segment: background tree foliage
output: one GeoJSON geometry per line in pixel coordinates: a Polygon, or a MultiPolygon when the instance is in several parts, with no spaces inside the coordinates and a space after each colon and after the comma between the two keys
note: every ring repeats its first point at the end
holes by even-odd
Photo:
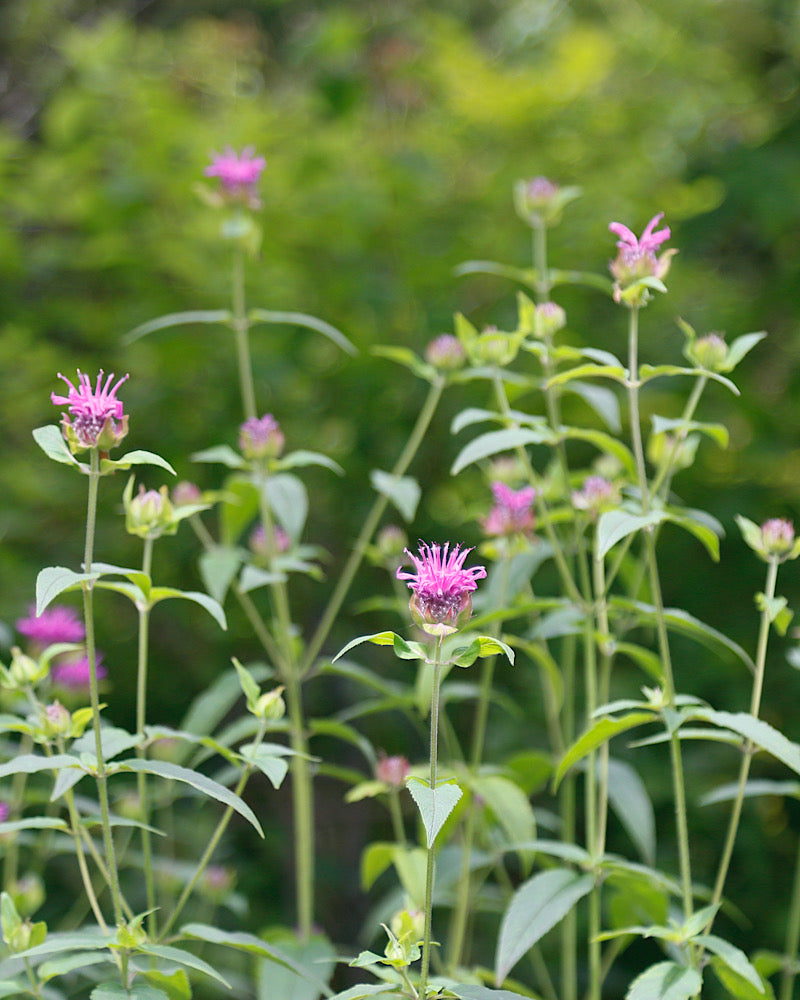
{"type": "MultiPolygon", "coordinates": [[[[704,442],[685,499],[710,507],[731,531],[717,566],[688,541],[670,537],[675,568],[665,597],[746,643],[752,643],[760,569],[739,539],[732,516],[794,515],[800,489],[796,407],[800,253],[800,22],[795,5],[781,0],[703,0],[669,5],[649,0],[494,0],[398,0],[103,3],[80,0],[7,0],[0,12],[1,327],[0,615],[9,626],[27,609],[41,565],[80,563],[83,485],[38,454],[29,431],[56,418],[49,399],[58,371],[130,371],[124,396],[131,419],[131,446],[158,451],[174,463],[181,477],[216,486],[214,470],[188,462],[191,451],[235,439],[240,416],[232,344],[216,327],[183,327],[123,346],[123,333],[161,312],[227,306],[230,264],[215,216],[194,193],[212,151],[253,144],[269,161],[262,185],[264,246],[247,274],[251,305],[315,313],[340,327],[360,349],[354,360],[311,332],[261,326],[253,341],[260,405],[278,416],[291,447],[325,451],[345,468],[343,479],[312,471],[309,540],[328,549],[333,578],[369,505],[368,471],[391,466],[421,403],[423,388],[405,371],[369,353],[374,344],[401,344],[419,351],[462,310],[476,324],[513,322],[514,288],[499,277],[454,277],[454,266],[468,258],[492,258],[527,267],[530,235],[511,210],[511,187],[518,178],[542,174],[585,191],[551,239],[554,264],[599,271],[614,252],[607,221],[620,219],[638,231],[655,211],[664,211],[679,253],[670,276],[670,293],[646,310],[647,360],[678,360],[682,340],[674,317],[733,336],[763,328],[771,334],[738,372],[743,401],[712,390],[704,418],[729,421],[732,442],[726,452],[704,442]]],[[[253,652],[234,612],[231,636],[221,637],[200,612],[180,610],[154,624],[153,714],[168,722],[236,654],[253,652]]],[[[447,470],[458,449],[447,420],[466,400],[454,392],[413,470],[424,490],[412,536],[478,541],[477,516],[490,500],[479,473],[451,480],[447,470]]],[[[762,800],[743,835],[737,876],[768,901],[794,853],[798,819],[782,802],[762,800]]],[[[341,786],[331,784],[327,814],[329,915],[351,919],[355,878],[340,875],[336,851],[357,858],[353,814],[340,809],[341,786]]],[[[574,331],[597,346],[620,350],[625,332],[617,308],[598,294],[566,289],[558,296],[574,331]]],[[[133,671],[126,658],[136,623],[121,610],[101,632],[120,722],[128,725],[133,671]]],[[[767,719],[798,739],[791,709],[797,679],[776,645],[767,686],[767,719]]],[[[737,681],[691,647],[681,665],[719,708],[737,707],[737,681]]],[[[185,531],[156,554],[163,582],[198,583],[193,539],[185,531]]],[[[138,557],[108,487],[97,551],[121,564],[138,557]]],[[[374,625],[369,615],[353,616],[359,598],[390,586],[383,575],[365,568],[330,646],[374,625]]],[[[297,620],[314,621],[324,585],[310,581],[293,608],[297,620]]],[[[507,684],[536,719],[538,686],[517,674],[507,684]]],[[[322,705],[339,705],[348,692],[327,687],[316,694],[322,705]]],[[[713,755],[696,772],[699,793],[713,781],[713,755]]],[[[766,910],[760,925],[780,933],[783,915],[766,910]]],[[[787,571],[783,587],[792,602],[799,590],[787,571]]],[[[694,822],[715,824],[720,818],[700,809],[694,822]]],[[[671,411],[654,390],[652,409],[671,411]]],[[[280,816],[271,841],[281,851],[280,816]]],[[[267,877],[256,862],[255,885],[267,877]]]]}

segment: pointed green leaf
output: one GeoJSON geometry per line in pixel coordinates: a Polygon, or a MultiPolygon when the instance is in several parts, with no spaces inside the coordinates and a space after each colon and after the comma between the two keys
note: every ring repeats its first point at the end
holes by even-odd
{"type": "Polygon", "coordinates": [[[568,427],[564,431],[564,436],[569,439],[586,441],[605,453],[617,459],[622,465],[632,480],[636,480],[635,460],[630,449],[615,437],[602,431],[598,430],[568,427]]]}
{"type": "Polygon", "coordinates": [[[169,587],[153,587],[151,594],[151,601],[153,605],[163,600],[174,598],[178,598],[191,601],[203,607],[215,620],[223,630],[227,630],[227,623],[224,611],[218,602],[207,594],[201,592],[185,591],[169,587]]]}
{"type": "Polygon", "coordinates": [[[454,993],[463,1000],[530,1000],[521,994],[512,991],[501,989],[492,989],[486,986],[470,984],[455,984],[457,985],[448,986],[448,990],[454,993]]]}
{"type": "Polygon", "coordinates": [[[555,777],[554,785],[556,789],[566,773],[572,766],[616,735],[642,725],[656,721],[657,717],[653,712],[633,712],[616,719],[602,718],[595,722],[569,749],[560,762],[555,777]]]}
{"type": "Polygon", "coordinates": [[[294,541],[299,541],[307,518],[309,502],[305,485],[295,476],[288,473],[279,473],[269,477],[264,486],[265,495],[280,524],[294,541]]]}
{"type": "MultiPolygon", "coordinates": [[[[320,933],[314,934],[306,941],[301,940],[285,927],[265,933],[265,938],[269,943],[279,946],[284,953],[290,956],[314,977],[328,983],[335,967],[337,953],[326,937],[320,933]]],[[[298,975],[293,971],[262,959],[256,966],[257,1000],[318,1000],[321,992],[317,985],[298,975]]]]}
{"type": "Polygon", "coordinates": [[[141,972],[150,985],[163,990],[169,1000],[191,1000],[192,996],[191,984],[185,970],[177,969],[170,973],[166,973],[155,969],[149,969],[141,972]]]}
{"type": "Polygon", "coordinates": [[[747,713],[735,713],[699,708],[692,711],[692,717],[704,720],[722,728],[733,731],[767,752],[783,763],[796,773],[800,775],[800,745],[793,742],[766,722],[747,713]]]}
{"type": "Polygon", "coordinates": [[[614,545],[629,535],[659,523],[665,519],[666,515],[664,511],[652,511],[645,515],[635,514],[619,509],[602,512],[598,521],[597,532],[597,558],[603,558],[614,545]]]}
{"type": "Polygon", "coordinates": [[[201,773],[169,762],[155,760],[129,759],[114,765],[117,770],[128,770],[152,774],[172,780],[183,782],[234,810],[246,819],[256,830],[260,836],[264,836],[260,823],[248,805],[238,796],[223,785],[201,773]]]}
{"type": "Polygon", "coordinates": [[[529,799],[517,785],[502,775],[479,775],[472,781],[471,790],[482,799],[491,811],[509,843],[515,844],[533,840],[536,835],[536,823],[533,809],[529,799]]]}
{"type": "Polygon", "coordinates": [[[84,772],[79,757],[66,754],[57,754],[47,757],[31,754],[21,754],[0,765],[0,778],[20,773],[31,774],[43,771],[56,771],[62,768],[75,768],[82,777],[84,772]]]}
{"type": "Polygon", "coordinates": [[[655,861],[656,838],[654,810],[645,785],[636,770],[629,763],[616,759],[609,759],[608,787],[609,801],[616,815],[624,827],[645,862],[652,865],[655,861]]]}
{"type": "Polygon", "coordinates": [[[200,556],[199,563],[200,574],[209,593],[219,604],[223,603],[229,587],[237,572],[242,561],[242,554],[237,548],[223,546],[218,546],[205,552],[200,556]]]}
{"type": "Polygon", "coordinates": [[[256,308],[249,311],[249,319],[253,322],[259,322],[299,326],[311,329],[322,334],[348,354],[355,355],[359,352],[348,338],[335,327],[325,321],[304,313],[294,312],[275,311],[256,308]]]}
{"type": "Polygon", "coordinates": [[[133,465],[150,465],[162,468],[176,476],[175,470],[169,462],[157,454],[143,450],[135,450],[124,455],[117,459],[101,459],[100,466],[101,475],[116,470],[127,470],[133,465]]]}
{"type": "Polygon", "coordinates": [[[56,597],[65,592],[79,588],[82,583],[96,580],[100,574],[92,573],[76,573],[68,568],[55,566],[42,569],[37,576],[36,585],[36,614],[40,615],[56,597]]]}
{"type": "Polygon", "coordinates": [[[639,975],[632,983],[626,995],[626,1000],[689,1000],[699,994],[702,984],[701,976],[697,971],[670,961],[663,961],[652,966],[639,975]]]}
{"type": "Polygon", "coordinates": [[[766,331],[760,331],[742,335],[737,338],[730,344],[722,371],[732,371],[743,358],[748,353],[763,339],[767,336],[766,331]]]}
{"type": "Polygon", "coordinates": [[[500,929],[495,966],[495,982],[500,985],[514,966],[539,939],[563,918],[577,902],[591,891],[594,883],[592,876],[565,869],[553,869],[536,875],[522,884],[517,890],[503,916],[500,929]]]}
{"type": "Polygon", "coordinates": [[[610,430],[618,433],[621,429],[621,421],[619,400],[614,390],[604,386],[573,380],[565,385],[565,390],[577,395],[584,400],[603,421],[610,430]]]}
{"type": "MultiPolygon", "coordinates": [[[[715,975],[723,986],[728,996],[736,1000],[774,1000],[775,995],[770,982],[766,979],[761,979],[760,988],[753,987],[752,982],[737,974],[721,957],[714,955],[709,963],[715,975]]],[[[780,967],[784,967],[786,956],[782,956],[780,967]]],[[[769,974],[762,971],[762,975],[769,974]]]]}
{"type": "Polygon", "coordinates": [[[407,787],[419,810],[426,833],[426,845],[428,849],[432,848],[442,827],[462,796],[462,790],[455,781],[438,784],[435,789],[431,789],[428,784],[417,778],[411,778],[407,779],[407,787]]]}
{"type": "Polygon", "coordinates": [[[745,953],[727,941],[711,934],[699,934],[692,939],[710,952],[716,955],[735,973],[748,981],[758,992],[763,993],[763,986],[759,975],[748,959],[745,953]]]}
{"type": "Polygon", "coordinates": [[[538,273],[534,268],[524,269],[494,261],[482,260],[473,260],[461,263],[454,270],[454,275],[461,276],[472,274],[489,274],[506,278],[523,284],[535,291],[538,273]]]}
{"type": "Polygon", "coordinates": [[[94,987],[89,995],[90,1000],[170,1000],[169,995],[157,988],[145,984],[133,983],[128,989],[117,982],[112,981],[100,984],[94,987]]]}
{"type": "Polygon", "coordinates": [[[310,465],[320,466],[329,470],[339,475],[344,475],[344,470],[337,462],[325,455],[317,452],[306,450],[298,450],[282,457],[280,461],[280,468],[285,469],[300,467],[306,467],[310,465]]]}
{"type": "Polygon", "coordinates": [[[35,429],[32,434],[35,441],[48,457],[62,464],[80,466],[80,464],[72,454],[63,436],[61,429],[58,425],[47,425],[35,429]]]}
{"type": "Polygon", "coordinates": [[[191,461],[200,463],[221,464],[229,468],[236,469],[246,468],[248,464],[241,455],[228,445],[224,444],[210,447],[194,453],[190,457],[191,461]]]}
{"type": "Polygon", "coordinates": [[[243,747],[240,755],[246,762],[253,765],[265,775],[276,790],[280,787],[288,771],[288,765],[283,756],[279,756],[262,745],[257,748],[255,752],[245,752],[243,747]]]}
{"type": "Polygon", "coordinates": [[[571,381],[587,378],[608,378],[624,385],[627,378],[627,371],[622,365],[614,365],[587,363],[559,373],[548,380],[546,387],[549,388],[558,385],[563,385],[571,381]]]}
{"type": "Polygon", "coordinates": [[[181,325],[196,324],[230,324],[233,318],[230,310],[193,310],[163,315],[139,325],[127,333],[123,339],[123,343],[130,344],[152,332],[181,325]]]}
{"type": "Polygon", "coordinates": [[[538,444],[551,440],[552,436],[551,432],[546,429],[539,430],[522,427],[513,427],[488,432],[476,438],[463,448],[455,460],[451,468],[451,475],[455,475],[471,464],[494,455],[498,453],[511,450],[531,444],[538,444]]]}
{"type": "Polygon", "coordinates": [[[230,984],[208,963],[184,949],[169,945],[163,945],[147,942],[137,948],[137,953],[155,956],[168,962],[186,967],[202,973],[216,980],[230,989],[230,984]]]}
{"type": "Polygon", "coordinates": [[[370,480],[374,489],[392,502],[407,523],[409,523],[414,519],[421,494],[421,490],[416,480],[409,476],[398,477],[379,470],[373,470],[370,474],[370,480]]]}

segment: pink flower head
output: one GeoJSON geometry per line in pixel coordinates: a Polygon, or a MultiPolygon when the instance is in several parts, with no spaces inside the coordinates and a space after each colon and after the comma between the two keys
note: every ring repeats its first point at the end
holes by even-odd
{"type": "Polygon", "coordinates": [[[405,549],[405,553],[414,565],[415,573],[405,572],[400,568],[395,572],[398,579],[408,581],[407,585],[414,592],[410,602],[411,611],[419,624],[456,626],[459,622],[468,618],[471,611],[471,592],[477,589],[477,580],[487,577],[486,569],[481,565],[464,570],[463,565],[471,548],[461,550],[458,544],[449,552],[449,542],[442,545],[420,542],[418,556],[405,549]]]}
{"type": "Polygon", "coordinates": [[[787,519],[779,518],[773,518],[764,522],[761,527],[762,540],[765,553],[769,556],[785,556],[792,551],[795,541],[795,533],[793,523],[787,519]]]}
{"type": "Polygon", "coordinates": [[[112,386],[114,374],[110,375],[103,385],[103,370],[98,373],[96,385],[93,391],[90,378],[78,369],[78,389],[61,373],[57,374],[66,384],[69,390],[66,396],[51,393],[51,400],[54,405],[68,407],[72,420],[65,414],[62,419],[62,427],[65,438],[73,451],[96,447],[106,451],[120,442],[127,433],[128,418],[123,412],[123,402],[116,397],[117,390],[128,378],[127,373],[112,386]]]}
{"type": "Polygon", "coordinates": [[[0,802],[0,823],[6,822],[8,818],[10,813],[10,809],[7,803],[3,802],[0,802]]]}
{"type": "MultiPolygon", "coordinates": [[[[50,676],[53,683],[67,689],[74,690],[88,689],[90,682],[90,669],[88,656],[85,655],[76,659],[67,659],[61,660],[52,667],[50,676]]],[[[97,653],[96,660],[96,669],[97,679],[101,680],[107,678],[107,671],[102,664],[102,654],[97,653]]]]}
{"type": "Polygon", "coordinates": [[[226,147],[224,153],[214,155],[211,163],[204,171],[205,176],[219,178],[224,194],[232,201],[242,201],[255,209],[259,206],[256,186],[266,165],[265,158],[254,156],[254,147],[247,147],[239,154],[230,147],[226,147]]]}
{"type": "Polygon", "coordinates": [[[602,510],[619,502],[619,493],[616,487],[604,477],[593,475],[586,478],[581,489],[573,492],[571,496],[572,505],[577,509],[587,511],[590,515],[595,516],[602,510]]]}
{"type": "Polygon", "coordinates": [[[535,521],[532,505],[535,499],[535,489],[531,486],[515,491],[501,481],[495,481],[490,485],[496,502],[483,522],[483,528],[487,535],[498,536],[528,532],[533,528],[535,521]]]}
{"type": "Polygon", "coordinates": [[[376,766],[375,774],[378,780],[394,788],[401,788],[405,786],[405,780],[410,772],[410,764],[407,758],[401,755],[388,756],[381,752],[376,766]]]}
{"type": "Polygon", "coordinates": [[[239,439],[239,449],[247,459],[254,459],[267,457],[274,458],[279,456],[283,449],[285,440],[278,422],[272,414],[265,414],[262,418],[251,417],[240,426],[239,439]]]}
{"type": "Polygon", "coordinates": [[[43,649],[56,643],[69,643],[82,642],[85,636],[85,628],[75,612],[66,606],[54,605],[43,611],[41,615],[36,615],[35,605],[30,605],[28,617],[17,621],[16,626],[17,630],[37,646],[43,649]]]}
{"type": "Polygon", "coordinates": [[[622,223],[611,222],[608,229],[619,237],[617,242],[618,254],[609,266],[615,281],[614,296],[616,301],[620,301],[625,288],[646,277],[655,277],[661,280],[668,273],[672,256],[678,251],[670,249],[656,258],[656,252],[664,242],[671,237],[671,231],[668,225],[656,231],[655,228],[663,217],[663,213],[658,213],[650,220],[640,238],[636,237],[635,233],[622,223]]]}
{"type": "Polygon", "coordinates": [[[441,334],[432,340],[427,346],[425,352],[425,359],[436,368],[446,371],[456,370],[462,367],[466,360],[466,352],[460,340],[455,336],[448,334],[441,334]]]}

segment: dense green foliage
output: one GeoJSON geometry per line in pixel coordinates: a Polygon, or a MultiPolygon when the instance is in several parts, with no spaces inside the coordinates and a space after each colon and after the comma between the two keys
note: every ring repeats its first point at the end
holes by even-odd
{"type": "MultiPolygon", "coordinates": [[[[648,310],[649,360],[677,360],[682,339],[673,318],[679,314],[700,331],[723,327],[731,337],[763,327],[770,335],[741,368],[743,403],[737,407],[728,451],[702,446],[688,504],[714,487],[716,514],[730,530],[736,511],[754,518],[793,513],[800,492],[796,443],[800,192],[800,22],[790,4],[703,0],[676,6],[627,0],[477,4],[404,2],[151,4],[135,16],[127,5],[11,0],[0,14],[5,74],[0,129],[0,258],[3,274],[0,380],[3,460],[0,470],[0,615],[9,627],[29,606],[37,570],[54,560],[79,564],[84,498],[80,482],[37,454],[30,429],[55,419],[49,399],[58,371],[130,371],[131,444],[166,455],[183,477],[211,486],[210,472],[184,457],[211,444],[234,443],[240,416],[232,345],[217,328],[187,327],[156,334],[125,347],[124,332],[160,313],[227,306],[230,261],[217,235],[218,218],[194,193],[212,151],[251,144],[265,155],[261,257],[248,265],[248,300],[263,308],[311,312],[337,324],[361,351],[353,360],[315,334],[287,326],[258,328],[253,343],[260,398],[277,415],[292,447],[324,451],[345,468],[344,478],[313,471],[309,541],[328,549],[333,578],[363,518],[369,470],[391,467],[422,401],[422,390],[406,371],[370,353],[375,344],[403,344],[419,351],[461,311],[477,325],[513,323],[514,289],[503,278],[454,276],[463,259],[491,258],[528,266],[530,236],[510,208],[513,181],[540,173],[584,189],[567,225],[553,232],[550,258],[594,271],[614,250],[603,220],[622,219],[638,231],[655,211],[664,211],[680,253],[673,265],[669,298],[648,310]]],[[[192,609],[154,622],[153,709],[166,724],[230,659],[252,653],[233,612],[231,640],[192,609]]],[[[725,544],[722,570],[687,541],[675,539],[673,573],[666,596],[744,642],[752,640],[758,571],[734,529],[725,544]]],[[[452,483],[447,472],[459,446],[449,434],[447,416],[461,408],[455,391],[412,470],[424,488],[414,533],[476,541],[489,497],[477,472],[452,483]]],[[[765,800],[744,831],[737,879],[758,883],[766,904],[795,851],[796,817],[777,801],[765,800]]],[[[560,296],[576,338],[619,351],[625,332],[606,298],[567,289],[560,296]]],[[[767,717],[792,737],[800,736],[792,715],[794,674],[777,652],[767,686],[767,717]]],[[[130,692],[134,670],[114,656],[136,625],[122,610],[99,631],[117,697],[130,692]]],[[[692,650],[683,666],[718,707],[736,707],[737,682],[692,650]]],[[[323,851],[321,880],[332,887],[325,922],[351,920],[356,886],[323,851]]],[[[352,613],[358,599],[388,587],[384,577],[366,568],[330,645],[381,623],[352,613]]],[[[197,581],[193,540],[184,532],[159,556],[164,582],[197,581]]],[[[97,548],[124,566],[137,550],[123,534],[119,505],[106,501],[97,548]]],[[[356,822],[339,806],[340,785],[331,783],[329,809],[321,808],[331,845],[350,836],[356,822]]],[[[319,584],[310,581],[293,611],[299,621],[313,622],[322,602],[319,584]]],[[[538,687],[518,675],[507,688],[537,718],[538,687]]],[[[321,707],[338,707],[348,692],[331,685],[315,693],[321,707]]],[[[720,389],[705,419],[725,419],[730,401],[720,389]]],[[[781,933],[783,916],[764,907],[760,926],[781,933]]],[[[255,905],[273,919],[281,910],[264,899],[255,905]]],[[[790,570],[783,584],[787,597],[798,591],[790,570]]],[[[384,739],[400,744],[408,734],[389,730],[384,739]]],[[[714,824],[706,809],[694,822],[714,824]]]]}

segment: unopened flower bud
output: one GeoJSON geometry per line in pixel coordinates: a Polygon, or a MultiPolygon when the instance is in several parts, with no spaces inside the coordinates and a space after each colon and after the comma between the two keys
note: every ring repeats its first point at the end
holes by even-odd
{"type": "Polygon", "coordinates": [[[70,732],[72,721],[71,714],[57,699],[45,707],[44,713],[43,728],[45,736],[49,739],[54,739],[60,736],[65,736],[70,732]]]}
{"type": "Polygon", "coordinates": [[[173,488],[171,498],[173,505],[177,507],[190,505],[202,502],[202,493],[199,487],[193,483],[186,481],[181,481],[173,488]]]}
{"type": "Polygon", "coordinates": [[[286,708],[282,693],[284,689],[282,685],[262,694],[261,694],[256,703],[254,713],[259,718],[269,721],[279,721],[285,714],[286,708]]]}
{"type": "Polygon", "coordinates": [[[720,334],[712,332],[696,340],[690,349],[693,360],[701,367],[714,372],[723,370],[728,354],[728,348],[723,338],[720,334]]]}
{"type": "Polygon", "coordinates": [[[174,508],[168,496],[168,489],[164,485],[158,490],[146,490],[141,483],[136,497],[131,497],[133,481],[132,477],[123,497],[126,516],[126,529],[129,533],[145,539],[154,539],[166,534],[174,534],[177,529],[177,523],[174,519],[174,508]]]}
{"type": "Polygon", "coordinates": [[[375,771],[377,779],[390,787],[399,789],[405,787],[405,781],[410,771],[410,764],[407,758],[401,755],[388,756],[381,754],[377,763],[375,771]]]}
{"type": "Polygon", "coordinates": [[[541,175],[531,179],[518,181],[514,186],[514,200],[515,208],[520,218],[531,226],[537,228],[550,225],[555,222],[560,213],[561,207],[559,203],[559,186],[541,175]]]}
{"type": "Polygon", "coordinates": [[[596,518],[601,511],[617,505],[620,500],[619,491],[612,483],[603,477],[594,475],[586,478],[581,489],[573,492],[571,496],[572,505],[575,509],[586,511],[592,518],[596,518]]]}
{"type": "Polygon", "coordinates": [[[552,337],[566,325],[566,311],[554,301],[536,304],[534,311],[534,335],[537,339],[548,340],[552,337]]]}
{"type": "Polygon", "coordinates": [[[425,358],[429,364],[442,371],[453,371],[462,368],[466,362],[466,353],[460,340],[455,336],[448,334],[442,334],[429,343],[425,351],[425,358]]]}
{"type": "Polygon", "coordinates": [[[500,330],[494,326],[487,326],[470,346],[471,359],[478,365],[504,366],[510,364],[518,354],[520,339],[500,330]]]}
{"type": "Polygon", "coordinates": [[[267,414],[260,418],[251,417],[240,426],[239,439],[239,449],[245,458],[251,460],[263,458],[277,458],[283,450],[285,439],[277,421],[272,414],[267,414]]]}
{"type": "Polygon", "coordinates": [[[795,540],[795,531],[791,521],[781,518],[772,518],[763,523],[761,527],[761,532],[765,554],[769,557],[779,557],[788,555],[794,546],[795,540]]]}
{"type": "Polygon", "coordinates": [[[21,687],[36,684],[48,674],[48,667],[47,662],[43,665],[21,651],[17,645],[11,649],[12,659],[9,668],[9,673],[13,681],[21,687]]]}
{"type": "Polygon", "coordinates": [[[272,548],[269,547],[266,531],[263,524],[259,523],[253,529],[248,540],[248,547],[258,561],[267,563],[272,555],[287,552],[291,545],[291,539],[284,529],[278,525],[274,526],[272,531],[273,541],[272,548]]]}
{"type": "Polygon", "coordinates": [[[680,438],[668,433],[659,433],[651,435],[647,447],[647,455],[650,461],[656,466],[668,464],[675,469],[684,469],[689,467],[693,464],[699,443],[699,437],[695,435],[690,435],[684,438],[680,438]]]}
{"type": "Polygon", "coordinates": [[[408,541],[405,531],[397,525],[386,525],[379,532],[376,538],[375,547],[377,559],[380,563],[393,571],[397,569],[402,560],[402,556],[408,541]]]}
{"type": "Polygon", "coordinates": [[[45,890],[41,878],[33,873],[26,873],[14,882],[10,889],[10,894],[18,911],[21,916],[29,916],[39,909],[45,899],[45,890]]]}

